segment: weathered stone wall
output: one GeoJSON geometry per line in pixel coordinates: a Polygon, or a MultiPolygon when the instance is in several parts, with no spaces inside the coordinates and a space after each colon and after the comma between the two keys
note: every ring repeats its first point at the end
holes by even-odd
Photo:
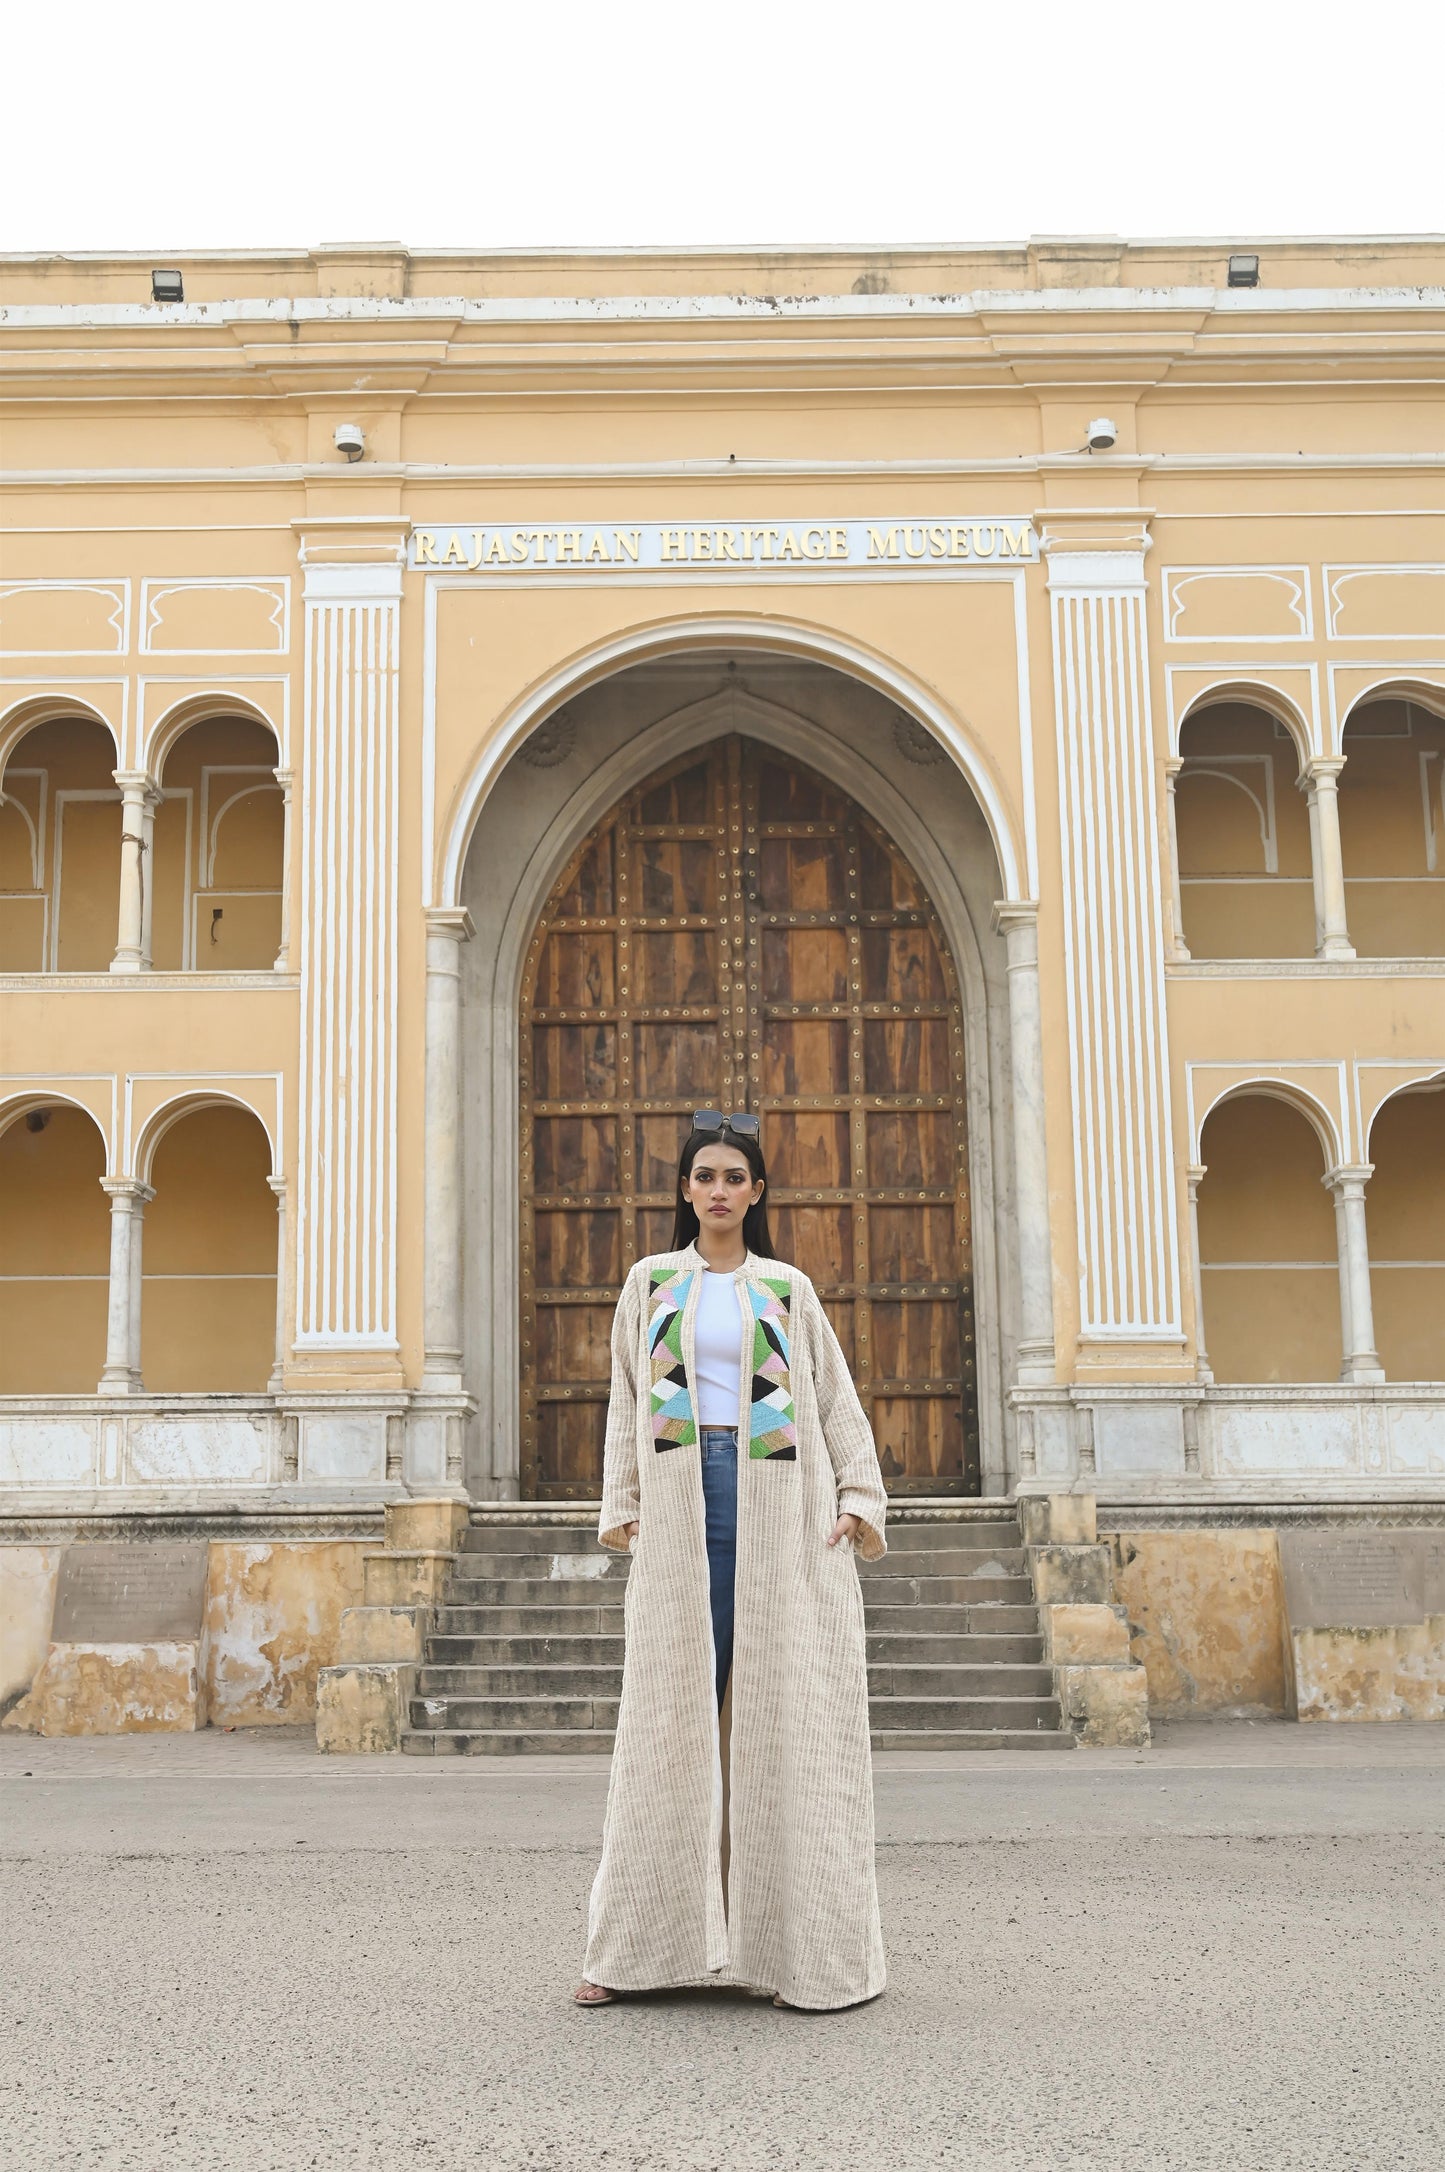
{"type": "Polygon", "coordinates": [[[1133,1654],[1146,1667],[1151,1715],[1166,1717],[1210,1714],[1253,1716],[1282,1713],[1287,1709],[1286,1634],[1278,1543],[1272,1529],[1243,1529],[1130,1531],[1112,1534],[1114,1596],[1127,1609],[1133,1654]]]}
{"type": "Polygon", "coordinates": [[[376,1542],[343,1540],[290,1543],[211,1542],[206,1612],[208,1701],[213,1725],[309,1724],[315,1720],[317,1674],[334,1661],[342,1610],[362,1602],[362,1554],[376,1542]]]}
{"type": "Polygon", "coordinates": [[[30,1686],[44,1659],[49,1639],[62,1546],[56,1543],[0,1546],[0,1710],[15,1702],[30,1686]]]}
{"type": "Polygon", "coordinates": [[[1302,1721],[1445,1721],[1445,1616],[1436,1615],[1416,1624],[1355,1629],[1304,1628],[1293,1631],[1297,1717],[1302,1721]]]}
{"type": "MultiPolygon", "coordinates": [[[[226,1726],[307,1725],[316,1719],[317,1674],[335,1660],[342,1612],[363,1600],[363,1553],[376,1542],[361,1539],[274,1541],[213,1540],[209,1547],[204,1624],[196,1660],[199,1673],[187,1723],[226,1726]]],[[[102,1666],[95,1652],[81,1665],[82,1646],[52,1646],[50,1632],[62,1544],[0,1546],[0,1706],[18,1706],[43,1672],[47,1686],[33,1713],[54,1708],[55,1731],[104,1733],[144,1726],[153,1706],[156,1726],[172,1726],[179,1697],[169,1663],[159,1671],[136,1655],[159,1647],[115,1647],[116,1663],[102,1666]]],[[[21,1709],[16,1724],[31,1723],[21,1709]]]]}

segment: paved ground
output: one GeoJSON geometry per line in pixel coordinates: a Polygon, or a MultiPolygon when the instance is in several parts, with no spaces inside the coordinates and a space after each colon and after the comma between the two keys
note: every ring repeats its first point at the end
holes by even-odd
{"type": "Polygon", "coordinates": [[[571,2006],[605,1789],[606,1760],[322,1760],[292,1732],[69,1743],[0,1736],[0,2166],[7,2172],[381,2172],[482,2167],[488,2172],[772,2172],[1295,2172],[1441,2172],[1445,2148],[1445,1728],[1234,1725],[1164,1729],[1151,1752],[879,1757],[875,1762],[889,1992],[865,2010],[809,2017],[723,1993],[665,1994],[588,2013],[571,2006]]]}

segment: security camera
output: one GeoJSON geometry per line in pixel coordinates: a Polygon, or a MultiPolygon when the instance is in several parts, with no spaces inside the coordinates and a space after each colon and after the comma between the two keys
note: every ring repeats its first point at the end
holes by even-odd
{"type": "Polygon", "coordinates": [[[1087,423],[1086,444],[1090,452],[1111,449],[1117,441],[1118,431],[1115,422],[1107,417],[1098,417],[1087,423]]]}
{"type": "Polygon", "coordinates": [[[337,426],[334,435],[334,441],[337,448],[350,461],[356,461],[363,457],[365,446],[364,433],[357,423],[344,423],[337,426]]]}

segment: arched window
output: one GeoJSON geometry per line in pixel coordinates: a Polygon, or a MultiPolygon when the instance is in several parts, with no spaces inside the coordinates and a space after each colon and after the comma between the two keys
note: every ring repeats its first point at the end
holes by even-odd
{"type": "Polygon", "coordinates": [[[1339,814],[1349,934],[1358,956],[1445,956],[1445,720],[1405,698],[1382,698],[1364,704],[1348,718],[1342,742],[1346,760],[1339,782],[1339,814]]]}
{"type": "Polygon", "coordinates": [[[276,776],[278,749],[269,727],[243,716],[205,718],[185,731],[170,745],[160,779],[162,798],[155,817],[151,960],[157,970],[230,971],[271,968],[281,942],[284,834],[284,797],[276,776]]]}
{"type": "Polygon", "coordinates": [[[117,944],[121,845],[121,795],[113,780],[117,754],[107,728],[87,717],[62,717],[39,723],[11,750],[0,789],[0,971],[98,972],[109,969],[117,944]]]}
{"type": "Polygon", "coordinates": [[[1445,1080],[1424,1087],[1407,1089],[1393,1096],[1377,1114],[1371,1130],[1369,1152],[1374,1171],[1365,1193],[1376,1345],[1388,1379],[1445,1381],[1445,1080]]]}
{"type": "Polygon", "coordinates": [[[266,1388],[275,1353],[277,1218],[275,1197],[266,1183],[273,1163],[265,1129],[251,1112],[230,1104],[189,1110],[162,1134],[152,1158],[149,1179],[155,1195],[145,1212],[141,1330],[141,1372],[149,1392],[261,1392],[266,1388]]]}
{"type": "Polygon", "coordinates": [[[0,1393],[14,1395],[94,1395],[105,1359],[111,1211],[101,1183],[106,1167],[105,1142],[89,1113],[68,1104],[49,1104],[0,1117],[0,1303],[0,1393]]]}
{"type": "Polygon", "coordinates": [[[1315,929],[1308,808],[1297,786],[1299,763],[1296,746],[1285,727],[1263,710],[1238,700],[1217,703],[1186,718],[1180,734],[1181,764],[1174,789],[1184,939],[1194,958],[1301,957],[1315,954],[1315,929]]]}
{"type": "Polygon", "coordinates": [[[1204,1126],[1201,1157],[1207,1171],[1197,1197],[1204,1331],[1215,1379],[1222,1383],[1311,1382],[1337,1380],[1343,1363],[1337,1232],[1333,1204],[1323,1184],[1326,1156],[1312,1123],[1294,1107],[1269,1094],[1249,1093],[1225,1101],[1211,1112],[1204,1126]]]}

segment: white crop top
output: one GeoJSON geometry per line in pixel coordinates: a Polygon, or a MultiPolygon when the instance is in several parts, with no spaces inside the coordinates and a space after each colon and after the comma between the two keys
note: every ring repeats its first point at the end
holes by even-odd
{"type": "Polygon", "coordinates": [[[730,1273],[704,1272],[695,1323],[695,1342],[699,1423],[702,1427],[738,1427],[741,1392],[743,1326],[735,1277],[730,1273]]]}

